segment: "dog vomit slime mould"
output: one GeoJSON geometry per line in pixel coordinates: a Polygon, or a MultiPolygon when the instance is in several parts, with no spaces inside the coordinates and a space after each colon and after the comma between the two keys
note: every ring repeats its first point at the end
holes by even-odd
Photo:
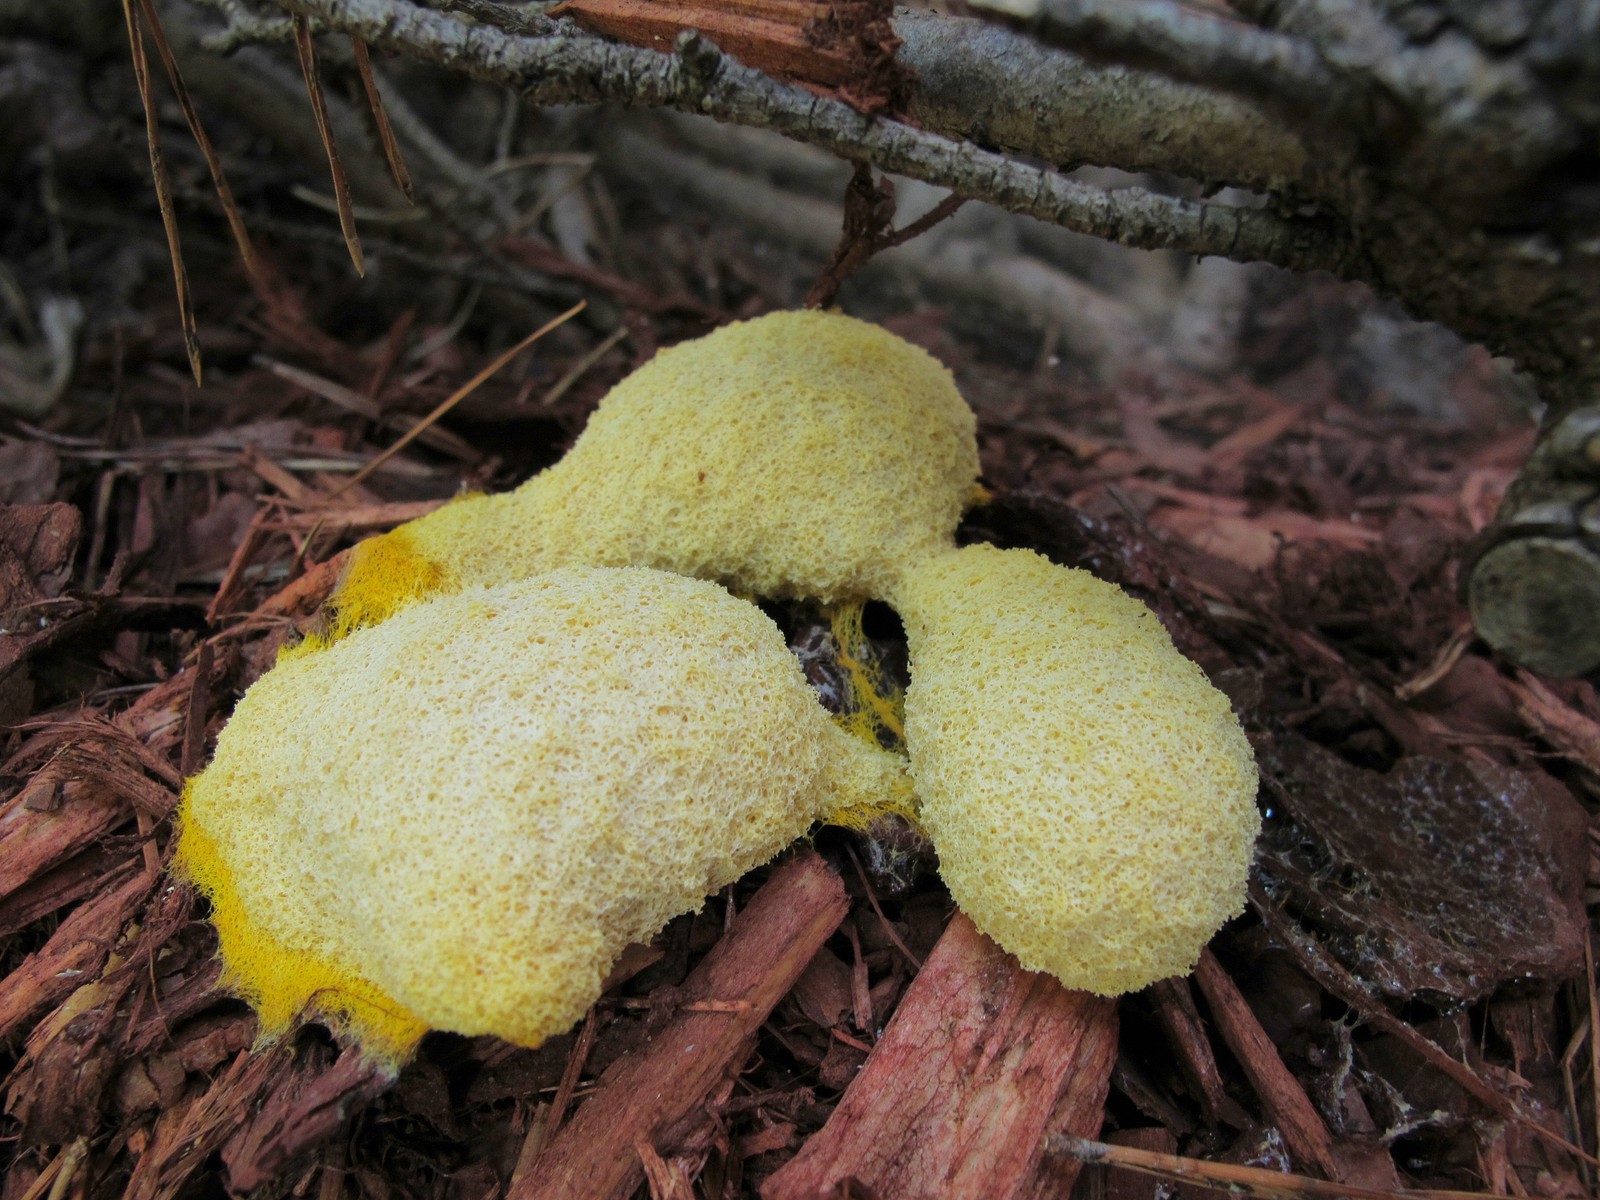
{"type": "Polygon", "coordinates": [[[910,574],[893,599],[907,627],[912,669],[904,728],[923,823],[939,853],[941,876],[964,913],[1029,968],[1050,972],[1068,986],[1113,995],[1191,970],[1212,935],[1243,907],[1248,868],[1259,825],[1254,754],[1224,696],[1175,647],[1153,612],[1109,583],[1027,552],[979,544],[931,558],[910,574]]]}
{"type": "Polygon", "coordinates": [[[497,588],[473,588],[416,606],[318,653],[287,659],[252,686],[222,733],[212,763],[188,785],[182,811],[178,866],[211,901],[227,977],[260,1013],[263,1036],[277,1035],[309,1009],[353,1037],[370,1056],[400,1062],[427,1028],[493,1034],[530,1046],[573,1025],[596,999],[618,953],[789,845],[826,812],[907,791],[900,760],[841,731],[820,706],[774,624],[757,608],[708,583],[646,569],[566,569],[497,588]]]}
{"type": "Polygon", "coordinates": [[[358,547],[333,602],[329,633],[284,660],[246,696],[185,806],[180,863],[212,898],[228,972],[276,1032],[309,1004],[396,1058],[429,1026],[534,1043],[581,1017],[616,954],[826,818],[860,827],[881,810],[917,816],[931,836],[950,892],[978,926],[1028,966],[1087,990],[1114,995],[1190,969],[1210,935],[1241,908],[1257,818],[1252,752],[1224,697],[1175,648],[1153,613],[1112,585],[1025,551],[955,545],[954,530],[978,473],[973,417],[946,371],[921,350],[859,320],[814,312],[770,314],[663,352],[608,394],[569,455],[513,493],[464,499],[358,547]],[[746,594],[815,598],[844,611],[866,599],[888,600],[904,619],[911,658],[903,760],[833,725],[809,692],[774,625],[752,605],[683,575],[718,581],[746,594]]]}
{"type": "Polygon", "coordinates": [[[609,392],[566,457],[510,494],[467,497],[358,547],[334,600],[334,636],[376,621],[434,591],[526,578],[561,565],[648,566],[721,582],[738,594],[840,600],[883,596],[903,566],[951,544],[960,513],[973,496],[978,469],[974,417],[945,368],[924,351],[875,326],[833,313],[778,312],[663,351],[609,392]]]}

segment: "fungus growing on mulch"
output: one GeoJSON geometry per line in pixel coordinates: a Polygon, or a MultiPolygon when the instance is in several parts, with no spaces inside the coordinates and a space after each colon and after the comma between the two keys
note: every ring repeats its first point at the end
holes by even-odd
{"type": "Polygon", "coordinates": [[[954,527],[976,480],[975,422],[945,370],[922,350],[851,318],[813,312],[772,314],[668,351],[614,390],[568,458],[515,493],[457,503],[361,547],[335,600],[332,631],[294,651],[244,699],[209,768],[189,785],[178,865],[212,900],[229,978],[258,1010],[269,1038],[310,1007],[385,1061],[402,1060],[426,1028],[497,1034],[531,1046],[573,1024],[594,1001],[616,956],[833,814],[854,824],[876,810],[918,814],[903,779],[909,771],[947,884],[982,932],[1069,986],[1112,996],[1191,969],[1210,936],[1241,909],[1258,818],[1254,758],[1227,701],[1174,646],[1153,613],[1114,586],[1024,552],[954,545],[954,527]],[[692,574],[755,592],[823,600],[887,597],[907,619],[911,659],[903,761],[828,723],[767,616],[692,574]]]}

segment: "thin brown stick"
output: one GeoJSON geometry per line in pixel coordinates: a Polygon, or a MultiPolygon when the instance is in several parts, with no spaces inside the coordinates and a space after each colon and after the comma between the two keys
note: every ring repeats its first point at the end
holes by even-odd
{"type": "Polygon", "coordinates": [[[452,408],[531,344],[575,316],[586,307],[586,300],[581,302],[547,322],[510,349],[503,353],[443,401],[397,441],[359,471],[332,493],[332,498],[357,485],[446,414],[452,408]]]}
{"type": "MultiPolygon", "coordinates": [[[[395,182],[409,203],[415,204],[412,180],[403,158],[399,144],[382,102],[371,65],[368,47],[362,39],[352,35],[350,39],[356,67],[372,113],[383,152],[395,182]]],[[[148,4],[152,0],[141,0],[148,4]]]]}
{"type": "Polygon", "coordinates": [[[140,18],[134,6],[135,0],[123,0],[123,10],[128,30],[136,82],[144,111],[151,169],[174,276],[181,326],[190,367],[197,386],[202,383],[202,368],[196,321],[188,277],[182,254],[171,186],[160,146],[159,120],[151,83],[140,18]]]}
{"type": "Polygon", "coordinates": [[[1210,1007],[1212,1020],[1243,1069],[1272,1123],[1280,1130],[1296,1163],[1311,1163],[1328,1179],[1340,1177],[1329,1130],[1299,1081],[1287,1066],[1235,983],[1208,949],[1203,950],[1193,976],[1210,1007]]]}
{"type": "Polygon", "coordinates": [[[1586,992],[1588,1005],[1591,1070],[1590,1081],[1596,1153],[1600,1155],[1600,999],[1597,994],[1592,930],[1587,932],[1585,939],[1586,992]]]}
{"type": "Polygon", "coordinates": [[[846,848],[869,903],[879,920],[882,930],[887,938],[900,952],[916,971],[921,971],[923,964],[922,960],[912,952],[894,929],[884,913],[875,891],[854,848],[847,841],[846,848]]]}
{"type": "Polygon", "coordinates": [[[358,275],[364,275],[364,258],[357,230],[349,186],[338,151],[321,83],[309,18],[297,13],[292,20],[297,54],[318,130],[328,159],[341,229],[347,247],[358,275]]]}
{"type": "Polygon", "coordinates": [[[1068,1156],[1084,1163],[1113,1166],[1214,1190],[1274,1200],[1393,1200],[1398,1197],[1408,1200],[1486,1200],[1487,1194],[1446,1190],[1406,1189],[1390,1192],[1265,1169],[1190,1158],[1091,1140],[1086,1138],[1056,1135],[1045,1139],[1045,1154],[1068,1156]]]}
{"type": "Polygon", "coordinates": [[[1366,1022],[1393,1035],[1493,1111],[1551,1145],[1555,1145],[1593,1165],[1600,1165],[1600,1159],[1536,1121],[1465,1063],[1456,1060],[1440,1046],[1383,1007],[1351,973],[1329,955],[1275,904],[1257,881],[1251,884],[1250,902],[1269,930],[1285,945],[1313,979],[1353,1009],[1366,1022]]]}
{"type": "Polygon", "coordinates": [[[548,407],[568,391],[592,367],[624,338],[630,331],[624,322],[596,346],[580,358],[538,401],[541,406],[548,407]]]}
{"type": "Polygon", "coordinates": [[[557,1088],[545,1126],[546,1144],[560,1129],[577,1089],[598,1031],[595,1010],[591,1007],[572,1049],[557,1088]]]}
{"type": "Polygon", "coordinates": [[[892,227],[895,204],[895,189],[886,174],[874,182],[870,165],[858,161],[852,180],[846,187],[841,238],[826,266],[806,298],[806,307],[826,307],[832,304],[841,284],[878,254],[908,242],[954,214],[965,203],[966,197],[952,192],[926,213],[899,230],[892,227]]]}
{"type": "Polygon", "coordinates": [[[904,227],[891,231],[886,237],[880,249],[887,249],[896,247],[924,233],[952,215],[965,204],[967,197],[952,192],[927,212],[904,227]]]}
{"type": "Polygon", "coordinates": [[[219,157],[204,128],[167,39],[153,0],[139,0],[140,10],[189,129],[205,161],[247,277],[258,296],[264,299],[268,296],[267,277],[247,232],[243,218],[219,157]]]}

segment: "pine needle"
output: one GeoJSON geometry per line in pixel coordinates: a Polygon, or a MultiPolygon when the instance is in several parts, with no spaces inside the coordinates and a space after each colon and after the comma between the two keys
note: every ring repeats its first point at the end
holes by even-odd
{"type": "Polygon", "coordinates": [[[568,310],[544,324],[514,346],[504,352],[443,401],[397,441],[365,466],[331,494],[336,497],[369,477],[373,472],[440,419],[458,403],[530,345],[575,316],[586,307],[586,301],[581,301],[568,310]]]}
{"type": "Polygon", "coordinates": [[[123,0],[123,10],[129,34],[135,77],[145,115],[147,138],[152,174],[173,270],[181,325],[187,357],[197,386],[202,383],[202,364],[190,285],[182,254],[170,180],[160,146],[159,120],[152,88],[139,15],[134,6],[136,0],[123,0]]]}
{"type": "Polygon", "coordinates": [[[1586,988],[1590,1036],[1590,1083],[1595,1137],[1596,1153],[1600,1155],[1600,998],[1597,993],[1593,934],[1592,929],[1586,933],[1585,953],[1586,988]]]}
{"type": "Polygon", "coordinates": [[[257,295],[265,299],[269,294],[266,278],[245,227],[243,219],[219,157],[205,131],[171,49],[152,0],[139,0],[141,14],[155,46],[181,110],[206,163],[248,279],[257,295]]]}
{"type": "Polygon", "coordinates": [[[1065,1135],[1051,1135],[1045,1139],[1045,1153],[1063,1155],[1088,1163],[1119,1167],[1181,1183],[1268,1200],[1490,1200],[1487,1193],[1423,1189],[1392,1191],[1372,1189],[1273,1170],[1190,1158],[1065,1135]]]}
{"type": "MultiPolygon", "coordinates": [[[[351,36],[351,44],[358,73],[371,110],[384,154],[395,182],[409,203],[415,204],[412,181],[404,161],[398,141],[383,105],[371,64],[367,44],[358,37],[351,36]]],[[[152,0],[142,0],[147,4],[152,0]]]]}
{"type": "Polygon", "coordinates": [[[357,273],[364,276],[364,258],[357,231],[348,181],[338,151],[321,83],[309,18],[296,14],[292,19],[296,50],[316,123],[329,164],[342,234],[357,273]]]}

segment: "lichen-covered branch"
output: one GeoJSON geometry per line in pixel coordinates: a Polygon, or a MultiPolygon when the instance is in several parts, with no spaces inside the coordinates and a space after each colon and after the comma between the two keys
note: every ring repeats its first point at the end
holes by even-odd
{"type": "Polygon", "coordinates": [[[1314,195],[1346,168],[1331,156],[1311,157],[1298,137],[1271,110],[1241,96],[1117,64],[1093,63],[1078,53],[1050,46],[998,24],[908,11],[895,17],[895,31],[903,41],[899,56],[917,73],[916,114],[927,129],[995,149],[1066,164],[1112,165],[1130,171],[1155,171],[1213,184],[1228,184],[1287,195],[1314,195]]]}
{"type": "Polygon", "coordinates": [[[1282,217],[1271,211],[1187,200],[1135,188],[1107,192],[1051,171],[900,123],[863,116],[845,103],[779,81],[735,62],[699,37],[687,36],[671,56],[581,36],[521,37],[392,0],[285,0],[285,7],[380,46],[514,87],[533,104],[615,101],[671,107],[742,125],[770,128],[848,158],[950,188],[960,194],[1120,243],[1267,262],[1298,270],[1322,269],[1357,276],[1365,274],[1360,256],[1334,223],[1317,219],[1282,217]]]}
{"type": "Polygon", "coordinates": [[[1276,102],[1297,96],[1304,107],[1322,103],[1337,90],[1338,78],[1307,40],[1251,27],[1166,0],[1043,0],[1033,26],[1044,40],[1125,65],[1147,67],[1167,77],[1269,98],[1276,102]]]}

